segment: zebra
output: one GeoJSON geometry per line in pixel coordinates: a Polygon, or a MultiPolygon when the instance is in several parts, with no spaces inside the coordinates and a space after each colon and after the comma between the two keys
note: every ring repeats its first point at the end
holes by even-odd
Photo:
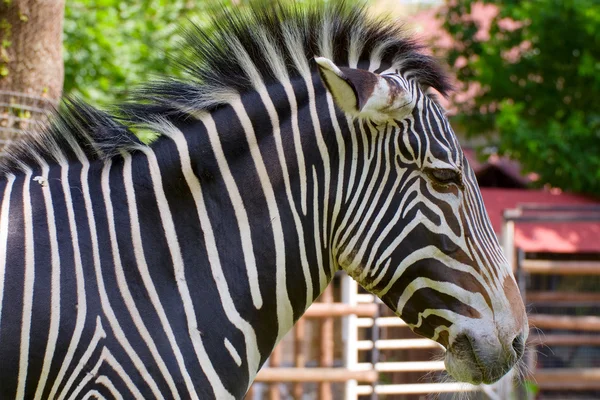
{"type": "Polygon", "coordinates": [[[183,33],[183,50],[177,61],[187,73],[184,78],[166,77],[141,86],[129,100],[107,113],[77,100],[66,100],[48,128],[11,146],[0,166],[0,398],[30,399],[209,399],[241,399],[274,347],[341,269],[378,297],[415,331],[444,345],[447,372],[457,380],[476,384],[495,382],[520,360],[528,332],[526,313],[515,281],[489,222],[474,175],[433,91],[446,95],[451,88],[440,64],[391,20],[369,17],[363,7],[334,1],[324,6],[255,3],[241,10],[215,12],[210,29],[193,26],[183,33]],[[150,145],[137,139],[140,132],[157,136],[150,145]]]}

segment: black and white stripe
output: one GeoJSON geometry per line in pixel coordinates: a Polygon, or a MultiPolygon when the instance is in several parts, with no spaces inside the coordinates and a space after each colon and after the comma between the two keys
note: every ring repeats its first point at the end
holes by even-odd
{"type": "MultiPolygon", "coordinates": [[[[419,53],[420,48],[389,23],[369,20],[363,10],[342,4],[304,9],[279,5],[266,9],[254,5],[247,13],[216,15],[214,33],[207,34],[194,27],[187,35],[189,56],[181,62],[191,75],[188,81],[167,80],[144,87],[137,101],[123,107],[119,120],[81,103],[67,103],[45,134],[14,145],[0,165],[0,360],[0,397],[46,399],[105,398],[172,399],[241,398],[275,345],[341,268],[379,296],[418,332],[447,346],[454,357],[449,362],[450,372],[467,381],[497,380],[498,371],[471,371],[454,345],[466,334],[490,341],[486,326],[504,326],[501,341],[523,328],[521,310],[506,285],[515,285],[484,211],[475,178],[441,109],[425,91],[430,86],[444,94],[449,86],[433,59],[419,53]],[[143,145],[130,129],[152,130],[160,135],[152,145],[143,145]]],[[[476,343],[471,350],[480,358],[476,343]]]]}

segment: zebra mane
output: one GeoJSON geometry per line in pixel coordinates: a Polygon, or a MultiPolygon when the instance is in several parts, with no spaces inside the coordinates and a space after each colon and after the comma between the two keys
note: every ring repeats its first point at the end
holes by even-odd
{"type": "Polygon", "coordinates": [[[40,160],[62,161],[77,156],[76,151],[82,151],[89,160],[106,159],[143,145],[129,127],[165,118],[173,121],[186,118],[199,111],[209,111],[230,101],[241,94],[274,83],[299,77],[307,78],[316,69],[315,56],[327,57],[340,66],[358,67],[377,66],[396,69],[415,78],[424,86],[433,88],[445,96],[451,85],[436,59],[422,53],[423,47],[415,40],[407,37],[398,22],[368,16],[364,6],[351,5],[342,0],[301,5],[258,0],[245,7],[213,11],[208,28],[193,24],[182,31],[181,50],[170,57],[184,72],[184,78],[165,77],[137,88],[130,100],[119,106],[115,115],[98,110],[78,100],[67,100],[51,120],[50,125],[39,134],[30,134],[6,148],[6,155],[0,159],[0,173],[4,174],[38,165],[40,160]]]}
{"type": "Polygon", "coordinates": [[[64,99],[59,109],[50,118],[50,123],[40,131],[35,131],[27,133],[7,146],[5,154],[0,157],[0,175],[31,169],[33,165],[38,168],[41,163],[56,162],[66,162],[84,157],[89,160],[106,159],[113,157],[123,151],[129,151],[144,145],[128,127],[120,122],[113,116],[103,111],[97,109],[79,100],[64,99]]]}
{"type": "Polygon", "coordinates": [[[375,64],[408,72],[424,86],[433,88],[445,96],[451,88],[447,77],[437,60],[422,53],[423,46],[406,35],[401,24],[396,21],[368,16],[365,7],[340,0],[325,3],[321,0],[308,5],[286,2],[253,0],[247,8],[222,10],[213,15],[208,29],[195,25],[183,30],[182,52],[173,60],[187,75],[185,79],[167,78],[146,85],[135,91],[134,103],[123,106],[121,110],[135,121],[143,122],[148,114],[167,116],[186,114],[211,109],[228,102],[239,94],[278,82],[298,77],[306,77],[316,70],[315,57],[327,57],[339,66],[357,67],[375,64]]]}

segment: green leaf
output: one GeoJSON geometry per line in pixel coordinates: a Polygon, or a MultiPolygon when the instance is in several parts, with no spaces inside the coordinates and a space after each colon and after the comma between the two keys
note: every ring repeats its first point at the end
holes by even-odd
{"type": "Polygon", "coordinates": [[[534,395],[534,396],[538,394],[540,390],[538,385],[535,382],[531,381],[525,381],[524,384],[525,389],[528,394],[534,395]]]}

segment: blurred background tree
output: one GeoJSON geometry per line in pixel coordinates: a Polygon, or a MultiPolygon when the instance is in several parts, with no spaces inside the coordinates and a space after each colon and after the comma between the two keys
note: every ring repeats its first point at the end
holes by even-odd
{"type": "Polygon", "coordinates": [[[58,104],[62,93],[63,83],[63,62],[62,31],[65,0],[0,0],[0,155],[6,145],[25,131],[44,124],[48,113],[58,104]]]}
{"type": "Polygon", "coordinates": [[[497,14],[492,19],[488,37],[478,34],[481,28],[471,14],[476,0],[450,0],[441,14],[445,29],[453,36],[453,45],[447,54],[448,60],[457,76],[459,88],[471,87],[477,91],[477,96],[469,102],[455,102],[459,114],[458,118],[469,134],[476,135],[498,132],[498,151],[519,161],[526,170],[537,172],[540,176],[539,182],[569,190],[600,195],[600,3],[596,0],[538,0],[534,1],[486,0],[482,3],[497,5],[497,14]]]}
{"type": "MultiPolygon", "coordinates": [[[[132,2],[113,0],[68,0],[66,8],[64,25],[65,71],[64,94],[79,96],[95,105],[106,105],[125,97],[130,89],[136,84],[164,74],[176,75],[178,72],[169,61],[167,54],[171,53],[178,43],[178,29],[187,22],[188,18],[194,17],[194,22],[203,23],[203,12],[216,3],[209,0],[143,0],[132,2]]],[[[218,1],[226,6],[241,1],[218,1]]]]}
{"type": "Polygon", "coordinates": [[[1,0],[0,5],[0,90],[57,100],[60,98],[63,84],[63,70],[61,37],[64,6],[64,0],[1,0]]]}

